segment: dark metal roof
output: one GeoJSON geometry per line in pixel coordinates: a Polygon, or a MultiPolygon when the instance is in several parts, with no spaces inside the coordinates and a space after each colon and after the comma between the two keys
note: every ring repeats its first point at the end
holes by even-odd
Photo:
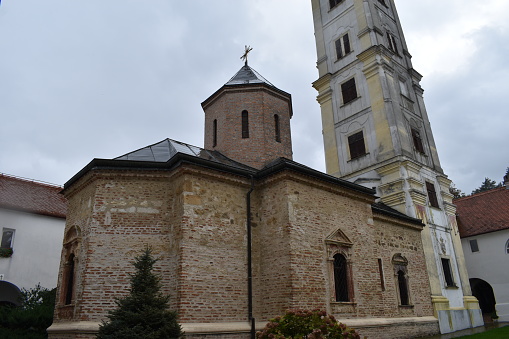
{"type": "Polygon", "coordinates": [[[249,66],[245,65],[224,85],[228,86],[230,85],[253,84],[257,84],[264,83],[270,86],[275,87],[274,85],[267,80],[256,71],[249,66]]]}
{"type": "Polygon", "coordinates": [[[144,161],[151,162],[167,162],[171,159],[178,153],[184,154],[218,163],[240,169],[248,169],[252,170],[253,168],[233,160],[216,151],[212,151],[188,144],[167,138],[159,142],[134,151],[113,159],[114,160],[144,161]]]}
{"type": "Polygon", "coordinates": [[[414,218],[400,212],[396,210],[381,202],[376,203],[372,204],[372,210],[379,213],[394,217],[405,220],[412,223],[417,224],[424,226],[424,225],[421,219],[414,218]]]}

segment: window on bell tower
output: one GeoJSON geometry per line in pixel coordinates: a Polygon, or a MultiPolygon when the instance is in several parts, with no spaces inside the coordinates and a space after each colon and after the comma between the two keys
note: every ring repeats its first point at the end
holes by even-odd
{"type": "Polygon", "coordinates": [[[277,142],[281,142],[280,125],[280,121],[279,116],[280,115],[276,114],[274,116],[275,137],[275,139],[277,142]]]}
{"type": "Polygon", "coordinates": [[[357,93],[356,86],[355,78],[352,78],[342,84],[341,85],[341,89],[343,100],[343,104],[346,104],[354,100],[358,97],[357,93]]]}
{"type": "Polygon", "coordinates": [[[439,208],[440,208],[439,205],[435,188],[434,184],[430,182],[426,181],[426,188],[429,201],[429,203],[432,207],[439,208]]]}
{"type": "Polygon", "coordinates": [[[423,145],[422,140],[420,133],[417,129],[412,128],[411,131],[413,142],[415,149],[419,152],[424,154],[425,153],[423,145]]]}
{"type": "Polygon", "coordinates": [[[349,33],[345,34],[335,41],[335,43],[336,55],[338,60],[342,58],[351,52],[350,40],[348,34],[349,33]]]}
{"type": "Polygon", "coordinates": [[[396,38],[393,34],[389,33],[387,33],[388,43],[388,48],[396,54],[399,54],[398,50],[397,41],[396,43],[396,38]]]}
{"type": "Polygon", "coordinates": [[[330,9],[334,8],[336,6],[344,0],[329,0],[330,9]]]}
{"type": "Polygon", "coordinates": [[[248,111],[244,110],[243,112],[242,110],[242,138],[249,138],[249,120],[248,111]]]}
{"type": "Polygon", "coordinates": [[[353,134],[348,137],[348,141],[350,154],[350,158],[353,159],[360,157],[366,154],[366,149],[363,135],[363,131],[360,131],[354,134],[353,134]]]}
{"type": "Polygon", "coordinates": [[[216,147],[217,145],[217,119],[214,119],[213,122],[213,147],[216,147]]]}

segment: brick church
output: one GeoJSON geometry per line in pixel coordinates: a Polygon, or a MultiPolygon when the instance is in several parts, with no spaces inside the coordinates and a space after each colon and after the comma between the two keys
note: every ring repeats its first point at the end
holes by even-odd
{"type": "Polygon", "coordinates": [[[156,271],[162,278],[163,292],[170,295],[170,308],[176,311],[188,337],[246,338],[266,324],[267,320],[293,308],[324,309],[365,336],[376,338],[404,338],[439,333],[438,319],[433,314],[430,287],[421,235],[424,225],[421,220],[406,215],[377,201],[375,190],[320,172],[293,161],[290,122],[292,115],[291,95],[277,88],[248,65],[247,60],[245,65],[223,86],[202,103],[205,114],[205,146],[201,148],[170,139],[166,139],[114,159],[94,159],[65,184],[63,192],[69,203],[61,261],[54,323],[48,330],[50,338],[93,338],[108,311],[114,307],[114,298],[126,296],[133,259],[149,244],[157,258],[156,271]]]}

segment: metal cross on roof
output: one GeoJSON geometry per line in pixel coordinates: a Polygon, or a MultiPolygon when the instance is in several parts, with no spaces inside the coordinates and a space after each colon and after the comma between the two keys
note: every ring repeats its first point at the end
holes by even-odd
{"type": "Polygon", "coordinates": [[[245,50],[244,54],[239,58],[242,59],[246,62],[245,63],[246,67],[248,64],[248,54],[253,48],[249,46],[245,45],[245,50]]]}

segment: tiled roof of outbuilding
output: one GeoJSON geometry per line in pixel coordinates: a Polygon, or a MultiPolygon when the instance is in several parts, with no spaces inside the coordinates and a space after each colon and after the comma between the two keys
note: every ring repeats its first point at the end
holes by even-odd
{"type": "Polygon", "coordinates": [[[481,234],[493,232],[505,229],[509,229],[509,190],[505,187],[501,187],[495,189],[456,199],[453,201],[457,208],[457,216],[459,231],[462,238],[481,234]]]}
{"type": "Polygon", "coordinates": [[[32,213],[57,217],[62,218],[66,218],[67,206],[67,201],[63,195],[58,193],[63,189],[58,186],[20,178],[4,174],[0,174],[0,207],[10,209],[18,210],[32,213]]]}

